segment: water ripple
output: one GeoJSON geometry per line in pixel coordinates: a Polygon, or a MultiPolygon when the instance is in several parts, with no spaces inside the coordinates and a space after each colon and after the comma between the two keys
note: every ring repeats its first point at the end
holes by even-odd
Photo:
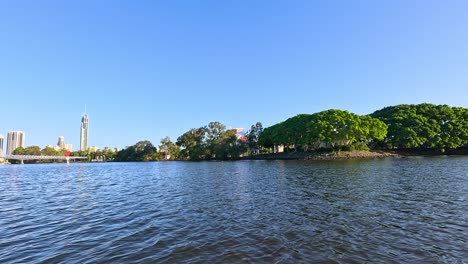
{"type": "Polygon", "coordinates": [[[368,262],[391,263],[461,263],[468,258],[467,246],[468,240],[468,157],[442,157],[353,161],[274,161],[133,163],[23,165],[0,166],[0,263],[100,263],[104,262],[145,263],[359,263],[368,262]]]}

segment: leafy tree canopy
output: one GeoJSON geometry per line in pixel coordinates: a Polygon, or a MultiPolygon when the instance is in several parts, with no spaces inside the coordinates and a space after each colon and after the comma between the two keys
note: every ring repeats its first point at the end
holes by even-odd
{"type": "Polygon", "coordinates": [[[169,137],[164,137],[166,138],[161,139],[160,144],[161,144],[159,147],[160,151],[167,155],[170,155],[170,160],[173,160],[178,158],[180,153],[180,147],[175,144],[174,141],[173,143],[169,137]]]}
{"type": "Polygon", "coordinates": [[[219,122],[211,122],[207,125],[199,128],[193,128],[186,132],[177,139],[176,145],[180,147],[180,157],[184,159],[196,160],[213,159],[237,159],[240,155],[246,151],[246,146],[244,142],[238,139],[236,129],[228,129],[227,131],[225,126],[219,122]]]}
{"type": "Polygon", "coordinates": [[[259,139],[259,144],[268,147],[275,145],[289,145],[300,146],[306,150],[310,148],[315,149],[322,147],[331,147],[348,146],[356,142],[361,142],[370,143],[376,140],[382,140],[385,136],[387,132],[387,128],[385,124],[379,120],[368,116],[361,116],[342,110],[332,109],[313,114],[301,114],[274,125],[265,129],[259,139]]]}
{"type": "Polygon", "coordinates": [[[115,161],[154,161],[159,160],[163,157],[158,151],[157,153],[157,149],[149,140],[143,140],[145,141],[140,141],[135,144],[120,151],[115,155],[115,161]]]}
{"type": "Polygon", "coordinates": [[[452,107],[445,105],[436,105],[425,103],[414,105],[403,104],[394,106],[386,107],[371,114],[370,116],[380,119],[388,125],[388,134],[385,140],[386,146],[390,148],[418,148],[437,149],[443,151],[448,148],[454,148],[463,147],[468,145],[468,109],[459,107],[452,107]]]}

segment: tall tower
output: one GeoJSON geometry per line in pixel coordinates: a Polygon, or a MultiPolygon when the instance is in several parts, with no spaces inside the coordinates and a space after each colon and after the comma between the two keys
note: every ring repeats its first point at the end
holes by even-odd
{"type": "Polygon", "coordinates": [[[7,155],[11,155],[15,149],[19,147],[23,147],[24,149],[25,143],[25,133],[22,131],[9,131],[7,137],[7,149],[6,153],[7,155]]]}
{"type": "Polygon", "coordinates": [[[65,147],[65,143],[64,138],[65,137],[61,136],[58,138],[58,142],[57,145],[60,149],[64,149],[65,147]]]}
{"type": "Polygon", "coordinates": [[[0,156],[4,155],[3,154],[3,148],[4,138],[2,134],[0,134],[0,156]]]}
{"type": "Polygon", "coordinates": [[[88,148],[88,117],[86,113],[85,113],[82,118],[81,122],[80,141],[80,151],[86,151],[88,148]]]}

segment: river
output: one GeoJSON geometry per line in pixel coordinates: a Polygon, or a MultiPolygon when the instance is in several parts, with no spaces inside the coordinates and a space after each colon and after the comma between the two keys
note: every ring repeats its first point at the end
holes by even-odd
{"type": "Polygon", "coordinates": [[[40,165],[0,165],[0,263],[105,263],[112,262],[135,263],[334,263],[460,263],[468,258],[468,156],[434,157],[391,158],[374,160],[320,161],[265,161],[197,162],[105,163],[44,164],[40,165]]]}

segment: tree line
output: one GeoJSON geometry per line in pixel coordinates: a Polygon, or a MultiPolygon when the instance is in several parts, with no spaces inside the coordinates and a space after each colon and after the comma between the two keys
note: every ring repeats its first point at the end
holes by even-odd
{"type": "Polygon", "coordinates": [[[19,147],[14,150],[12,154],[15,155],[23,155],[52,156],[65,156],[65,154],[66,150],[54,150],[56,149],[50,147],[46,147],[42,149],[38,146],[28,146],[30,147],[22,148],[24,147],[19,147]]]}
{"type": "MultiPolygon", "coordinates": [[[[20,147],[16,148],[12,153],[14,155],[26,155],[45,156],[65,156],[65,154],[66,150],[54,150],[56,149],[50,147],[46,147],[42,149],[38,146],[31,146],[27,147],[24,147],[26,148],[20,147]]],[[[38,161],[34,160],[27,160],[23,162],[26,163],[46,163],[57,162],[54,160],[42,160],[38,161]]],[[[11,162],[16,163],[20,161],[12,160],[11,162]]]]}
{"type": "MultiPolygon", "coordinates": [[[[276,147],[281,146],[287,151],[305,151],[360,150],[432,150],[440,152],[468,147],[468,108],[422,103],[424,104],[404,104],[386,107],[367,115],[358,115],[344,110],[332,109],[312,114],[300,114],[266,128],[259,122],[251,126],[244,136],[240,137],[235,129],[228,129],[221,122],[213,122],[198,128],[193,128],[180,135],[174,143],[169,137],[162,138],[159,146],[155,146],[148,140],[141,141],[118,152],[107,150],[95,152],[83,151],[72,152],[72,156],[87,156],[88,160],[117,161],[195,160],[228,160],[274,152],[276,147]]],[[[40,149],[36,146],[15,149],[14,154],[64,156],[66,151],[49,148],[40,149]]]]}
{"type": "MultiPolygon", "coordinates": [[[[42,149],[38,146],[29,146],[24,148],[23,147],[19,147],[14,150],[12,154],[15,155],[23,155],[46,156],[65,156],[67,151],[68,150],[62,149],[56,149],[52,147],[46,147],[42,149]]],[[[92,160],[101,161],[113,161],[117,153],[113,150],[109,149],[103,149],[105,150],[91,151],[75,151],[70,153],[71,156],[77,156],[86,157],[85,161],[94,161],[92,160]]],[[[50,163],[65,162],[60,160],[27,160],[23,163],[50,163]]],[[[15,163],[20,161],[11,160],[11,162],[15,163]]]]}
{"type": "Polygon", "coordinates": [[[282,146],[285,151],[305,151],[362,150],[432,150],[442,152],[448,149],[454,149],[468,147],[468,108],[422,103],[424,104],[404,104],[386,107],[367,115],[358,115],[344,110],[332,109],[312,114],[300,114],[266,128],[259,122],[255,124],[246,132],[245,137],[239,138],[235,130],[229,129],[219,122],[211,122],[205,126],[190,129],[177,138],[176,142],[172,142],[168,137],[161,140],[159,150],[148,141],[142,141],[116,154],[116,161],[143,161],[163,159],[165,154],[169,159],[194,160],[208,160],[215,159],[224,160],[275,152],[276,146],[282,146]]]}
{"type": "Polygon", "coordinates": [[[259,153],[257,141],[263,129],[262,124],[259,122],[251,126],[251,129],[247,131],[243,137],[240,137],[235,129],[227,129],[225,125],[216,121],[198,128],[193,128],[187,131],[177,138],[176,142],[172,142],[168,136],[160,140],[159,150],[149,140],[141,141],[118,152],[115,157],[115,161],[155,161],[164,159],[169,160],[226,160],[235,159],[252,154],[259,153]]]}
{"type": "Polygon", "coordinates": [[[332,148],[341,148],[346,147],[349,149],[359,148],[360,149],[367,149],[378,141],[384,139],[387,133],[387,126],[381,120],[367,116],[361,116],[342,110],[332,109],[313,114],[301,114],[269,127],[264,130],[259,139],[259,144],[266,148],[271,148],[276,145],[281,145],[286,147],[286,149],[293,148],[295,152],[296,150],[304,151],[332,148]]]}
{"type": "Polygon", "coordinates": [[[387,136],[380,142],[382,148],[389,149],[434,149],[442,152],[448,149],[455,149],[468,146],[468,109],[460,107],[452,107],[445,105],[436,105],[424,103],[425,104],[412,105],[404,104],[387,107],[370,114],[371,117],[377,118],[385,123],[388,128],[387,136]]]}
{"type": "Polygon", "coordinates": [[[468,146],[468,108],[452,107],[445,105],[436,105],[424,103],[415,105],[404,104],[382,108],[369,115],[357,115],[347,111],[332,109],[313,114],[304,114],[293,117],[265,129],[259,139],[259,144],[266,148],[271,148],[276,145],[282,145],[289,149],[308,151],[308,150],[333,149],[349,150],[358,149],[382,149],[387,150],[428,149],[443,152],[447,149],[456,149],[468,146]]]}

